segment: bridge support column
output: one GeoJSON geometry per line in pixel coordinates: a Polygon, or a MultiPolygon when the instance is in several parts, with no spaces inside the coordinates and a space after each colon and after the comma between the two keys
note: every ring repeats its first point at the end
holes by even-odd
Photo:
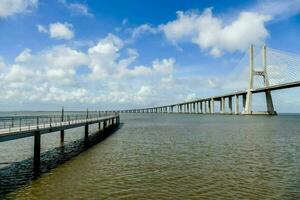
{"type": "Polygon", "coordinates": [[[200,101],[200,113],[203,114],[203,103],[204,102],[200,101]]]}
{"type": "Polygon", "coordinates": [[[239,114],[239,96],[237,95],[235,95],[235,113],[236,115],[239,114]]]}
{"type": "Polygon", "coordinates": [[[204,104],[204,112],[206,115],[207,111],[207,101],[205,99],[204,104]]]}
{"type": "Polygon", "coordinates": [[[221,97],[221,103],[220,101],[221,107],[221,113],[224,114],[225,112],[225,98],[223,97],[221,97]]]}
{"type": "Polygon", "coordinates": [[[243,113],[245,111],[246,103],[246,95],[241,96],[243,97],[242,101],[243,99],[243,113]]]}
{"type": "Polygon", "coordinates": [[[40,168],[40,160],[41,144],[41,138],[40,131],[38,130],[34,132],[34,161],[33,165],[34,165],[33,167],[35,172],[39,172],[40,168]]]}
{"type": "Polygon", "coordinates": [[[232,114],[232,97],[231,96],[227,98],[230,98],[228,99],[229,101],[228,100],[229,106],[229,113],[232,114]]]}
{"type": "Polygon", "coordinates": [[[266,97],[267,109],[267,113],[272,115],[276,115],[276,111],[274,109],[272,98],[271,93],[272,92],[269,91],[265,92],[266,97]]]}
{"type": "Polygon", "coordinates": [[[246,105],[244,110],[244,114],[252,114],[252,93],[253,85],[254,69],[254,61],[253,50],[253,46],[252,44],[249,51],[250,69],[250,77],[248,87],[246,99],[246,105]]]}
{"type": "MultiPolygon", "coordinates": [[[[271,91],[267,91],[265,92],[267,107],[267,113],[272,115],[276,115],[277,114],[275,110],[274,109],[273,101],[272,100],[271,91]]],[[[269,87],[269,82],[267,70],[267,65],[266,50],[266,46],[263,46],[262,58],[264,69],[264,82],[266,87],[269,87]]]]}
{"type": "Polygon", "coordinates": [[[212,97],[211,102],[211,114],[214,114],[214,99],[212,97]]]}

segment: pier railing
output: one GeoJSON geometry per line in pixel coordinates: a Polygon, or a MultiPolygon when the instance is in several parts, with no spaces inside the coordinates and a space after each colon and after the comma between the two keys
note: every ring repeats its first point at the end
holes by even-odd
{"type": "Polygon", "coordinates": [[[110,116],[117,113],[111,112],[103,112],[93,111],[91,112],[80,112],[65,114],[63,112],[59,114],[57,112],[53,114],[47,115],[42,115],[44,114],[32,116],[10,116],[0,117],[0,132],[21,132],[21,131],[37,129],[42,128],[62,126],[70,124],[74,124],[84,122],[89,122],[100,119],[101,117],[110,116]]]}

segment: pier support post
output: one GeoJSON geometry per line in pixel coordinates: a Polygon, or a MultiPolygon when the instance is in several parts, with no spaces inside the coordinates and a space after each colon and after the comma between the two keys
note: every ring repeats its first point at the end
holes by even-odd
{"type": "Polygon", "coordinates": [[[103,123],[103,132],[105,130],[107,125],[106,120],[104,120],[103,123]]]}
{"type": "Polygon", "coordinates": [[[87,123],[85,126],[85,135],[84,139],[87,143],[88,139],[89,130],[89,126],[87,123]]]}
{"type": "Polygon", "coordinates": [[[40,131],[38,130],[34,132],[34,164],[33,162],[34,166],[34,170],[35,172],[39,172],[40,168],[40,160],[41,144],[41,138],[40,131]]]}
{"type": "MultiPolygon", "coordinates": [[[[61,143],[64,143],[64,130],[61,130],[60,133],[60,139],[61,143]]],[[[61,120],[62,124],[64,121],[64,107],[62,107],[61,120]]]]}

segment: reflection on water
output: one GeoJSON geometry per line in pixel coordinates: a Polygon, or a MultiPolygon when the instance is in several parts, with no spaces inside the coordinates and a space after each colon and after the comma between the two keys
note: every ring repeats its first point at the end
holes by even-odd
{"type": "MultiPolygon", "coordinates": [[[[120,116],[125,125],[104,141],[95,145],[77,156],[6,196],[9,199],[149,199],[265,199],[300,199],[300,116],[293,115],[271,117],[267,116],[243,116],[156,114],[127,114],[120,116]]],[[[23,148],[19,147],[15,152],[5,152],[6,155],[18,154],[23,148]]]]}

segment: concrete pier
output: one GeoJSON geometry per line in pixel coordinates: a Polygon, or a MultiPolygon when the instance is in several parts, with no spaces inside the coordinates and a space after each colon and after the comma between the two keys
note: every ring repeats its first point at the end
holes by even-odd
{"type": "Polygon", "coordinates": [[[111,127],[119,125],[120,121],[119,113],[112,113],[101,117],[101,115],[89,115],[88,111],[86,117],[81,115],[79,116],[72,116],[72,118],[69,116],[64,116],[63,111],[61,116],[50,116],[46,119],[48,123],[38,123],[40,122],[39,118],[45,118],[45,116],[41,116],[33,117],[35,116],[25,117],[23,119],[21,115],[18,119],[19,122],[17,127],[13,119],[12,121],[13,127],[4,128],[0,129],[0,142],[8,141],[28,137],[33,137],[34,141],[33,169],[38,173],[40,168],[41,144],[41,135],[56,132],[60,132],[60,139],[63,143],[64,139],[64,134],[66,129],[70,129],[84,126],[84,141],[87,142],[89,141],[89,125],[94,124],[98,124],[99,130],[101,130],[101,123],[103,123],[102,131],[104,131],[108,126],[111,127]],[[32,121],[32,118],[36,120],[35,126],[31,126],[24,122],[22,124],[22,121],[28,120],[32,121]],[[63,117],[66,119],[62,121],[63,117]],[[52,120],[55,118],[57,120],[52,120]]]}

